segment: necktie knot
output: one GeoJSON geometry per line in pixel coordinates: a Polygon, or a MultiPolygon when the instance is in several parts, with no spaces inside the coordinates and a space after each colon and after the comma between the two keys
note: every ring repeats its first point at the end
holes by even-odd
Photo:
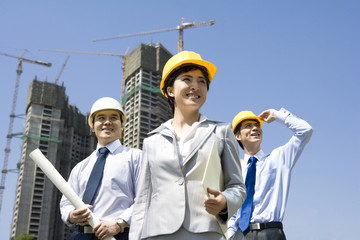
{"type": "Polygon", "coordinates": [[[250,164],[254,162],[255,160],[255,163],[257,159],[253,156],[249,158],[248,163],[250,163],[250,164]]]}
{"type": "Polygon", "coordinates": [[[98,148],[100,149],[98,150],[100,154],[105,154],[106,156],[109,152],[109,150],[105,147],[100,147],[102,148],[98,148]]]}

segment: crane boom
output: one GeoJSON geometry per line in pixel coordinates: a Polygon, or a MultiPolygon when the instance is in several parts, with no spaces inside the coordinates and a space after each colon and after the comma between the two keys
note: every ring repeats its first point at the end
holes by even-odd
{"type": "Polygon", "coordinates": [[[183,49],[183,30],[187,28],[196,27],[207,25],[212,25],[216,22],[213,20],[206,22],[204,21],[199,23],[191,22],[193,23],[187,22],[185,23],[183,22],[184,18],[182,18],[181,24],[178,26],[174,28],[169,28],[157,30],[148,31],[136,33],[124,34],[113,36],[101,38],[94,39],[93,41],[99,41],[115,39],[120,38],[136,36],[150,34],[178,30],[179,32],[178,48],[178,52],[182,51],[183,49]]]}
{"type": "Polygon", "coordinates": [[[18,59],[18,66],[16,71],[17,73],[14,92],[13,97],[11,110],[10,119],[8,130],[6,147],[5,150],[5,154],[2,172],[1,176],[0,189],[0,211],[1,213],[3,194],[5,187],[6,178],[6,174],[8,171],[7,167],[8,163],[9,155],[10,151],[11,141],[13,134],[12,134],[14,122],[17,100],[20,78],[20,76],[22,72],[22,62],[27,62],[41,65],[50,67],[52,64],[47,62],[43,62],[38,60],[32,60],[21,57],[19,57],[4,53],[0,52],[0,54],[6,56],[16,58],[18,59]]]}
{"type": "Polygon", "coordinates": [[[128,37],[143,35],[157,33],[162,32],[166,32],[171,31],[178,30],[178,27],[174,27],[176,28],[171,28],[156,30],[149,31],[136,33],[124,34],[122,34],[114,36],[107,37],[95,39],[93,40],[94,42],[99,41],[115,39],[119,38],[128,37]]]}
{"type": "Polygon", "coordinates": [[[32,60],[21,57],[16,56],[1,52],[0,53],[0,54],[6,56],[16,58],[24,62],[34,63],[47,66],[49,67],[53,64],[51,63],[45,62],[37,60],[32,60]]]}
{"type": "MultiPolygon", "coordinates": [[[[121,101],[124,96],[125,86],[125,79],[124,74],[125,70],[126,58],[127,53],[130,47],[128,47],[125,53],[125,54],[110,53],[102,52],[96,52],[78,51],[67,50],[53,49],[38,49],[41,51],[55,52],[64,53],[86,54],[93,55],[100,55],[113,56],[117,56],[122,58],[122,71],[123,73],[122,78],[121,97],[121,101]]],[[[122,101],[121,102],[122,104],[122,101]]]]}
{"type": "Polygon", "coordinates": [[[92,52],[76,51],[67,50],[53,49],[38,49],[41,51],[55,52],[66,53],[84,54],[95,55],[100,55],[117,56],[124,57],[125,55],[114,53],[98,52],[92,52]]]}

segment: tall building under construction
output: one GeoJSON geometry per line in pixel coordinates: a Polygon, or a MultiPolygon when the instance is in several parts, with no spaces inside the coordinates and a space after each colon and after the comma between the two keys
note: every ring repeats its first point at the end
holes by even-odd
{"type": "Polygon", "coordinates": [[[161,93],[159,88],[161,80],[162,71],[165,64],[172,55],[162,44],[150,45],[141,44],[126,57],[126,62],[124,76],[125,79],[126,93],[122,100],[126,112],[127,120],[124,131],[124,145],[142,149],[142,145],[143,139],[147,137],[147,133],[154,129],[167,120],[173,117],[166,99],[161,93]]]}
{"type": "Polygon", "coordinates": [[[41,170],[34,163],[30,158],[28,154],[38,147],[42,152],[51,162],[65,179],[67,179],[73,166],[78,162],[88,156],[96,148],[96,140],[94,136],[90,134],[90,130],[87,123],[86,116],[80,113],[76,107],[68,104],[68,100],[65,94],[65,87],[50,83],[37,81],[35,78],[32,82],[29,88],[26,109],[26,125],[24,134],[21,161],[19,172],[11,233],[11,239],[23,233],[33,234],[37,240],[50,239],[68,239],[69,230],[61,220],[59,208],[59,202],[62,195],[41,170]]]}

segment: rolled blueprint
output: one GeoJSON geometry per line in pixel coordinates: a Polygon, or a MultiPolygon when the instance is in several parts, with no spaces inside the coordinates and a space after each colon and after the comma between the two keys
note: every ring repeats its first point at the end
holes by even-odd
{"type": "MultiPolygon", "coordinates": [[[[52,164],[42,153],[38,148],[34,150],[29,154],[30,157],[46,175],[51,181],[58,189],[71,203],[76,209],[83,209],[88,207],[85,204],[80,198],[73,190],[52,164]]],[[[89,224],[93,227],[100,222],[98,218],[89,210],[91,212],[90,217],[89,224]]],[[[110,237],[105,240],[114,240],[116,238],[110,237]]]]}

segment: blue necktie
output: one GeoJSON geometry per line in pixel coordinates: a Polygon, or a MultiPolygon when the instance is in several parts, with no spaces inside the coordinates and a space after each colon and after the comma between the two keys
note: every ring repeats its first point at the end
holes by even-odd
{"type": "Polygon", "coordinates": [[[104,166],[105,164],[106,158],[109,152],[109,150],[105,147],[103,147],[98,150],[99,151],[99,155],[97,160],[93,168],[90,176],[82,199],[85,204],[88,204],[93,205],[93,204],[95,200],[95,196],[100,185],[102,179],[104,166]]]}
{"type": "Polygon", "coordinates": [[[254,188],[255,184],[256,168],[256,160],[258,160],[254,157],[250,157],[249,160],[250,164],[248,168],[245,183],[247,191],[247,197],[241,208],[241,214],[239,223],[239,227],[243,233],[249,226],[250,220],[253,208],[253,204],[254,188]]]}

